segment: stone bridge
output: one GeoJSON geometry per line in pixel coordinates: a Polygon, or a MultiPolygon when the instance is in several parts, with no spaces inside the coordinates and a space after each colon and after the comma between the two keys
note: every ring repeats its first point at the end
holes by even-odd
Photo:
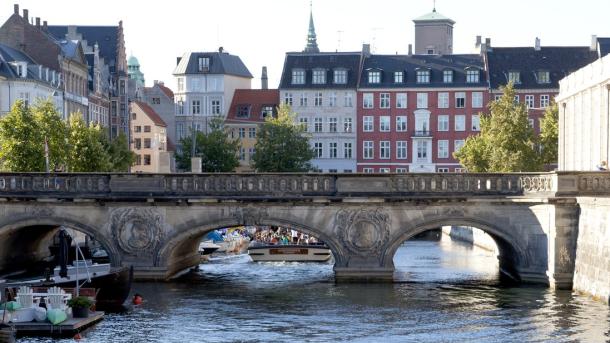
{"type": "Polygon", "coordinates": [[[210,230],[241,225],[273,225],[293,228],[317,236],[328,244],[334,255],[336,280],[391,281],[394,270],[393,257],[401,243],[421,232],[447,225],[464,225],[480,228],[492,236],[498,245],[500,266],[524,282],[542,283],[561,288],[571,288],[574,274],[579,217],[579,198],[610,194],[610,173],[565,173],[534,174],[405,174],[401,175],[317,174],[0,174],[0,270],[45,257],[48,253],[49,241],[61,224],[88,234],[101,243],[109,253],[112,265],[133,265],[138,279],[168,279],[182,270],[199,264],[197,250],[200,239],[210,230]]]}

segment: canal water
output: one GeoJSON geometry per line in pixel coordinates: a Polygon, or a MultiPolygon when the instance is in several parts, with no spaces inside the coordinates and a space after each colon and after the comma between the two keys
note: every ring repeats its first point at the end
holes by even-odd
{"type": "MultiPolygon", "coordinates": [[[[218,258],[200,266],[198,271],[174,283],[138,283],[132,288],[144,296],[145,303],[125,314],[111,314],[86,334],[82,342],[342,342],[610,342],[610,306],[567,291],[554,292],[543,287],[506,285],[500,282],[496,257],[492,253],[453,242],[408,241],[399,249],[394,259],[397,270],[395,284],[334,284],[331,264],[279,263],[254,263],[246,256],[218,258]]],[[[22,339],[21,342],[46,342],[50,339],[22,339]]]]}

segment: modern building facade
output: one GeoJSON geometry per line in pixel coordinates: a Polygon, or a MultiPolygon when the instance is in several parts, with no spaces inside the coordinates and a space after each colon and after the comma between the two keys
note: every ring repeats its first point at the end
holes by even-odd
{"type": "Polygon", "coordinates": [[[259,127],[269,116],[276,116],[279,103],[279,91],[276,89],[237,89],[235,93],[225,121],[225,127],[231,138],[240,141],[240,149],[239,158],[240,164],[236,171],[239,172],[253,172],[252,162],[252,158],[254,154],[257,135],[259,127]]]}
{"type": "Polygon", "coordinates": [[[149,106],[145,102],[134,101],[130,103],[131,117],[131,135],[130,150],[136,153],[136,161],[132,167],[131,172],[161,173],[170,173],[170,154],[167,150],[166,125],[160,116],[149,106]]]}

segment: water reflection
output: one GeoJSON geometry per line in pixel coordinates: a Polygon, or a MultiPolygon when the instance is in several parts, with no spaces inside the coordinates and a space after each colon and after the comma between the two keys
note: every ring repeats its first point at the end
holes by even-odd
{"type": "Polygon", "coordinates": [[[232,342],[289,342],[300,341],[317,342],[340,341],[367,342],[438,342],[442,341],[525,342],[602,342],[610,340],[610,310],[608,306],[568,292],[555,292],[539,287],[514,287],[499,282],[497,260],[493,254],[445,242],[408,242],[399,249],[395,258],[396,278],[403,282],[394,284],[335,284],[331,264],[277,263],[251,263],[247,256],[215,260],[200,266],[199,271],[177,282],[165,284],[139,283],[133,288],[145,297],[144,305],[125,315],[111,315],[87,334],[85,342],[232,342]]]}

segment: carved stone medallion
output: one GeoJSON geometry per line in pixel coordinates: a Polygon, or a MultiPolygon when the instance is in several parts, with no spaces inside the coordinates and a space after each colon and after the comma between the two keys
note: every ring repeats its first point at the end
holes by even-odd
{"type": "Polygon", "coordinates": [[[161,214],[157,211],[153,209],[121,208],[113,211],[111,215],[111,228],[115,239],[122,250],[131,255],[151,255],[162,240],[163,233],[163,220],[161,214]]]}
{"type": "Polygon", "coordinates": [[[233,208],[231,212],[233,217],[241,224],[248,226],[254,225],[261,224],[262,220],[268,216],[266,209],[267,208],[261,207],[247,206],[249,207],[241,207],[233,208]]]}
{"type": "Polygon", "coordinates": [[[335,229],[337,233],[342,239],[346,247],[353,252],[362,255],[377,255],[381,253],[380,249],[387,241],[389,234],[390,217],[383,209],[379,208],[374,210],[364,209],[359,209],[351,210],[345,209],[341,210],[336,214],[335,223],[335,229]]]}

